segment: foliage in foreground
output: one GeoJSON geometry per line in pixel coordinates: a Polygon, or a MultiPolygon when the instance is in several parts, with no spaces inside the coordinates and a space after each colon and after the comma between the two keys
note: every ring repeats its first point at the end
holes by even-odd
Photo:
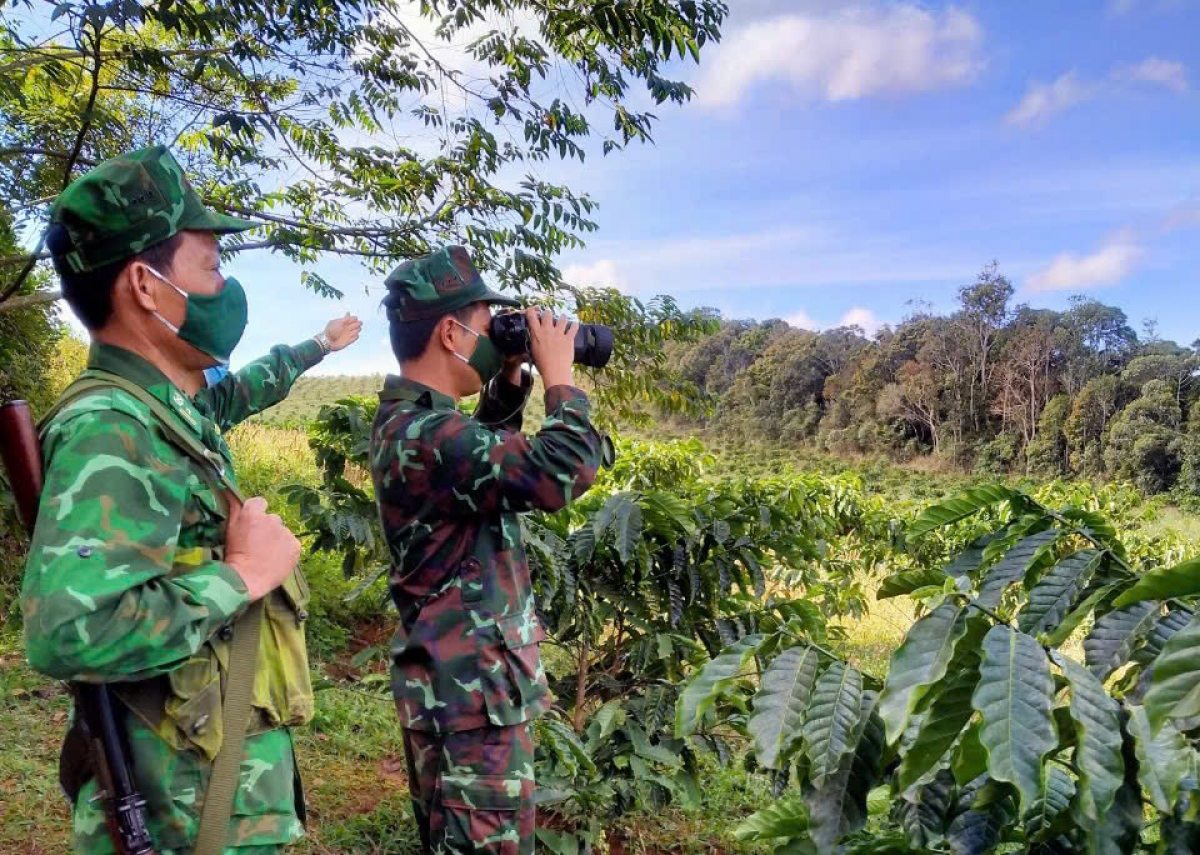
{"type": "Polygon", "coordinates": [[[995,524],[944,568],[899,572],[884,581],[879,597],[912,595],[928,609],[897,650],[883,686],[812,643],[781,644],[778,634],[760,633],[729,647],[692,677],[677,704],[676,737],[702,736],[732,726],[752,737],[758,762],[775,771],[779,801],[751,817],[737,832],[742,841],[775,841],[778,853],[916,852],[987,853],[1009,845],[1034,853],[1192,852],[1200,841],[1200,753],[1200,622],[1184,599],[1200,594],[1200,559],[1169,567],[1132,564],[1125,546],[1104,516],[1072,507],[1052,511],[1024,493],[999,486],[979,489],[927,509],[909,528],[912,537],[966,525],[981,512],[994,514],[995,524]],[[723,717],[716,700],[739,696],[750,715],[723,717]],[[1075,660],[1072,641],[1082,637],[1082,662],[1075,660]]]}

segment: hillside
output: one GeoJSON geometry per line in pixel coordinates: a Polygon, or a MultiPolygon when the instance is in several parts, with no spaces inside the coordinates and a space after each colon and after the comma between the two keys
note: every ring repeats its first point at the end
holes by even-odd
{"type": "Polygon", "coordinates": [[[316,418],[321,407],[350,396],[373,396],[383,387],[384,375],[348,376],[350,375],[300,377],[286,400],[256,416],[253,420],[268,424],[284,424],[316,418]]]}

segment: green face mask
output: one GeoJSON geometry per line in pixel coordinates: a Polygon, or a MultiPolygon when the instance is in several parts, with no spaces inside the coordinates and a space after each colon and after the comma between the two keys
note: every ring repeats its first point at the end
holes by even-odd
{"type": "Polygon", "coordinates": [[[185,318],[182,326],[177,327],[157,312],[155,316],[181,339],[212,357],[219,365],[228,363],[231,353],[240,340],[246,328],[248,311],[245,292],[239,282],[232,277],[225,280],[225,285],[219,293],[210,295],[196,294],[183,291],[167,278],[147,264],[148,270],[183,296],[187,302],[185,318]]]}
{"type": "Polygon", "coordinates": [[[457,358],[470,366],[481,378],[482,385],[486,387],[489,382],[500,373],[503,366],[503,357],[488,337],[455,320],[454,323],[476,336],[477,340],[476,348],[469,359],[456,352],[454,354],[457,358]]]}

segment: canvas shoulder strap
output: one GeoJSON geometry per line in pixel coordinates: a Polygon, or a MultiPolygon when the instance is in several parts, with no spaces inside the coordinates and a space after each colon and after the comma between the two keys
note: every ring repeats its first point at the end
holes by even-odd
{"type": "MultiPolygon", "coordinates": [[[[242,755],[250,714],[263,611],[262,599],[250,606],[234,624],[222,710],[225,734],[221,747],[213,762],[209,784],[204,796],[199,828],[192,855],[220,855],[225,849],[234,796],[239,782],[242,755]]],[[[244,500],[226,470],[224,457],[208,448],[181,424],[175,413],[138,385],[118,375],[90,369],[67,388],[53,408],[41,421],[42,430],[67,403],[92,390],[116,387],[131,395],[148,409],[173,443],[197,463],[207,476],[216,478],[217,490],[231,510],[244,500]]]]}

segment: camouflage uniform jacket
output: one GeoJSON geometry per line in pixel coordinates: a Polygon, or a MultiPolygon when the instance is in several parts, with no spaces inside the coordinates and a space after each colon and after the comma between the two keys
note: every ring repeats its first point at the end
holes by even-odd
{"type": "Polygon", "coordinates": [[[536,615],[518,513],[535,509],[556,511],[581,494],[593,483],[601,455],[601,438],[589,420],[590,403],[581,391],[561,384],[545,392],[547,418],[532,439],[520,434],[522,391],[501,379],[492,382],[474,418],[459,412],[451,398],[413,381],[389,376],[372,430],[370,459],[383,528],[392,559],[390,590],[401,619],[392,645],[392,688],[402,726],[420,731],[456,731],[517,724],[536,718],[550,703],[537,645],[546,635],[536,615]],[[507,413],[513,417],[491,429],[507,413]]]}
{"type": "MultiPolygon", "coordinates": [[[[122,700],[136,782],[148,801],[149,827],[158,849],[188,849],[195,835],[210,768],[225,732],[220,718],[221,675],[227,665],[229,628],[248,604],[245,586],[234,570],[222,561],[225,525],[220,501],[198,466],[170,440],[143,403],[125,391],[112,387],[84,392],[53,416],[43,434],[44,491],[23,582],[22,597],[28,659],[36,669],[59,679],[111,683],[122,700]]],[[[302,836],[289,726],[311,719],[313,702],[303,632],[308,591],[300,571],[267,598],[253,693],[254,707],[231,824],[230,846],[281,844],[302,836]]],[[[93,348],[88,367],[118,375],[142,387],[166,406],[232,469],[232,458],[220,432],[284,398],[297,376],[321,359],[320,346],[312,340],[294,348],[282,346],[190,400],[153,366],[130,352],[100,344],[93,348]]],[[[110,853],[100,804],[91,803],[97,784],[92,780],[78,795],[74,818],[77,852],[110,853]]]]}

